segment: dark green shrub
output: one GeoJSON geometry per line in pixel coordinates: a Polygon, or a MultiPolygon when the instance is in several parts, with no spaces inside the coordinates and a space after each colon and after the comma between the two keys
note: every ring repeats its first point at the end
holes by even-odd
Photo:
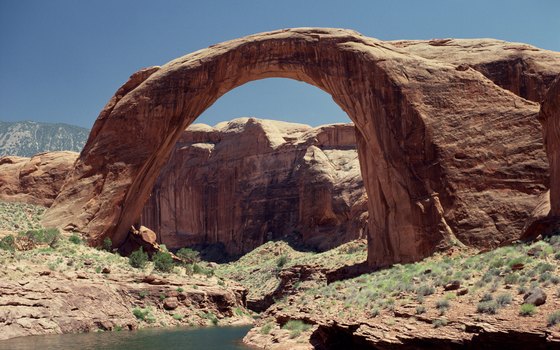
{"type": "Polygon", "coordinates": [[[110,252],[111,252],[112,248],[112,242],[111,238],[107,237],[103,240],[103,250],[110,252]]]}
{"type": "Polygon", "coordinates": [[[174,264],[173,259],[171,254],[167,252],[158,252],[153,255],[152,260],[154,263],[154,268],[157,270],[164,272],[168,272],[172,271],[174,264]]]}
{"type": "Polygon", "coordinates": [[[129,263],[132,267],[137,268],[141,268],[142,270],[145,266],[148,260],[148,254],[144,252],[142,247],[139,247],[141,248],[131,253],[129,257],[129,263]]]}
{"type": "Polygon", "coordinates": [[[420,285],[416,291],[416,292],[418,295],[425,296],[433,294],[435,292],[435,288],[433,286],[429,285],[420,285]]]}
{"type": "Polygon", "coordinates": [[[23,232],[21,232],[18,236],[29,241],[34,245],[46,244],[51,246],[55,246],[58,242],[60,237],[60,233],[58,229],[54,228],[49,229],[44,229],[30,230],[23,232]]]}
{"type": "Polygon", "coordinates": [[[282,268],[288,261],[288,256],[286,255],[282,255],[277,259],[276,264],[278,268],[282,268]]]}
{"type": "Polygon", "coordinates": [[[145,309],[139,308],[138,307],[133,309],[133,314],[137,319],[142,321],[146,321],[146,319],[150,314],[150,309],[146,308],[145,309]]]}
{"type": "Polygon", "coordinates": [[[190,264],[200,261],[199,252],[189,248],[182,248],[177,251],[176,255],[185,262],[185,263],[190,264]]]}
{"type": "Polygon", "coordinates": [[[81,244],[82,242],[82,240],[80,236],[76,234],[73,234],[69,237],[69,241],[72,243],[77,244],[81,244]]]}
{"type": "Polygon", "coordinates": [[[0,240],[0,249],[10,251],[15,251],[16,246],[15,245],[15,239],[13,235],[9,235],[4,237],[0,240]]]}

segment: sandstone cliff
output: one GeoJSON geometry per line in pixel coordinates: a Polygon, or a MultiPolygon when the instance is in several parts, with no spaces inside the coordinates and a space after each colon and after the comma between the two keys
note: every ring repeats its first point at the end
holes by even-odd
{"type": "Polygon", "coordinates": [[[350,124],[329,125],[313,128],[306,125],[250,118],[241,118],[212,127],[200,124],[193,125],[185,131],[176,145],[168,162],[163,169],[142,214],[141,223],[157,231],[159,240],[171,248],[200,244],[222,243],[227,253],[235,255],[247,252],[271,239],[287,238],[314,248],[324,250],[353,239],[364,237],[367,221],[367,200],[361,177],[355,141],[354,126],[350,124]]]}
{"type": "Polygon", "coordinates": [[[8,156],[0,158],[0,200],[50,206],[59,193],[67,175],[73,169],[74,163],[78,156],[78,153],[67,151],[55,152],[40,153],[30,158],[12,156],[8,156]]]}

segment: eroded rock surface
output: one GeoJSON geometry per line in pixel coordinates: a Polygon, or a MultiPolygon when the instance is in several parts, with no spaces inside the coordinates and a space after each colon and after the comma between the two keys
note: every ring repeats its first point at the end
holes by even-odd
{"type": "Polygon", "coordinates": [[[168,162],[165,166],[142,213],[141,223],[157,232],[159,241],[169,248],[216,243],[222,243],[226,252],[233,255],[245,253],[270,240],[289,236],[299,243],[323,250],[354,239],[366,237],[367,213],[367,199],[361,177],[356,147],[354,126],[350,124],[330,125],[314,128],[305,125],[250,118],[241,118],[212,127],[199,124],[190,126],[178,141],[168,162]]]}
{"type": "Polygon", "coordinates": [[[40,153],[30,158],[13,156],[8,156],[0,158],[0,200],[50,206],[59,193],[67,175],[73,168],[75,160],[79,157],[77,152],[62,151],[54,152],[40,153]]]}
{"type": "MultiPolygon", "coordinates": [[[[109,235],[117,245],[125,239],[129,228],[139,216],[160,171],[186,127],[224,93],[247,82],[268,77],[281,77],[301,80],[328,92],[356,125],[359,158],[368,198],[369,265],[377,267],[393,263],[416,261],[452,244],[456,237],[469,244],[490,246],[520,234],[524,223],[548,183],[547,165],[537,118],[539,106],[501,87],[476,70],[441,57],[425,58],[390,43],[365,37],[353,31],[334,29],[299,28],[263,33],[219,44],[174,60],[161,67],[152,67],[136,73],[115,95],[100,114],[82,154],[62,191],[45,217],[44,224],[85,233],[95,245],[109,235]]],[[[496,60],[527,48],[498,44],[494,49],[496,60]]],[[[548,71],[547,66],[518,67],[523,71],[548,71]]],[[[488,63],[485,67],[488,76],[502,67],[488,63]]],[[[467,45],[463,50],[466,58],[473,48],[467,45]]]]}
{"type": "Polygon", "coordinates": [[[548,158],[550,166],[550,216],[555,217],[560,217],[560,74],[552,85],[547,94],[542,104],[541,110],[539,115],[539,119],[543,126],[543,134],[548,158]]]}

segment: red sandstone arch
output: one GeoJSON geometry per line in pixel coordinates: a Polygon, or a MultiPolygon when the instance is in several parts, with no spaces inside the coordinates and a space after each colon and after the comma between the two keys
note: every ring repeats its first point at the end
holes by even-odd
{"type": "Polygon", "coordinates": [[[533,198],[540,194],[546,163],[536,117],[539,106],[500,88],[475,70],[419,57],[391,45],[347,30],[302,28],[263,33],[223,43],[184,56],[159,67],[148,68],[135,74],[117,92],[98,117],[88,141],[62,191],[44,217],[44,224],[85,233],[94,244],[109,235],[117,245],[124,240],[129,228],[137,218],[159,172],[183,129],[224,93],[249,81],[271,77],[291,78],[312,84],[330,94],[356,125],[361,168],[369,200],[370,223],[368,262],[372,266],[417,260],[454,241],[455,235],[469,237],[484,229],[504,234],[522,225],[523,217],[509,220],[515,224],[500,231],[491,215],[494,207],[506,212],[512,205],[511,197],[500,195],[504,189],[525,200],[520,207],[531,206],[533,198]],[[534,156],[533,169],[511,167],[510,163],[525,164],[524,154],[528,149],[534,156]],[[531,186],[519,181],[512,184],[514,178],[532,178],[531,186]],[[479,165],[490,163],[493,169],[480,169],[479,165]],[[483,191],[492,191],[484,199],[483,191]]]}

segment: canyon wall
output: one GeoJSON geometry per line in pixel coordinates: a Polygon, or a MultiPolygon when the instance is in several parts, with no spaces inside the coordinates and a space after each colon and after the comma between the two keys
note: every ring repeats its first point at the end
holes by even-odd
{"type": "Polygon", "coordinates": [[[356,238],[366,238],[367,212],[367,199],[361,177],[356,147],[354,126],[350,124],[338,124],[312,128],[306,125],[251,118],[241,118],[212,127],[202,124],[191,125],[179,139],[168,162],[164,167],[142,212],[141,224],[157,232],[159,240],[169,248],[217,243],[222,243],[226,253],[234,255],[244,253],[272,239],[287,239],[314,249],[324,250],[356,238]]]}

